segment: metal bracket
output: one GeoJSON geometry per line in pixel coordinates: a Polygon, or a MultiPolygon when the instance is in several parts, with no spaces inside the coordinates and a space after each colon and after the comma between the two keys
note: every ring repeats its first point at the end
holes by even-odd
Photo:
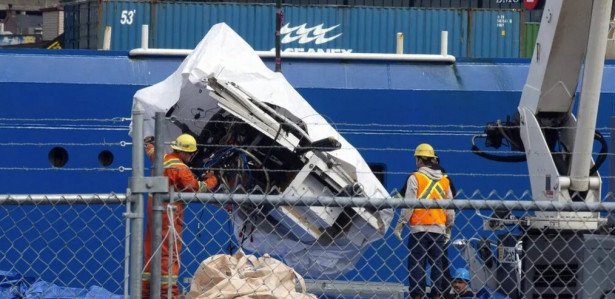
{"type": "Polygon", "coordinates": [[[145,177],[139,178],[129,177],[129,184],[131,187],[132,193],[169,193],[169,188],[168,177],[164,176],[157,177],[145,177]]]}
{"type": "Polygon", "coordinates": [[[125,218],[133,219],[137,219],[138,217],[137,213],[124,213],[121,215],[125,218]]]}

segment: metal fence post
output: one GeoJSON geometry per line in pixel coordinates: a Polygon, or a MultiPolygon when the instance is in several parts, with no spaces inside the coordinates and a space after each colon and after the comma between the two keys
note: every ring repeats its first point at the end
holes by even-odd
{"type": "MultiPolygon", "coordinates": [[[[160,193],[154,193],[153,198],[152,240],[151,249],[152,254],[151,266],[150,293],[152,298],[161,298],[161,250],[158,249],[162,247],[162,210],[163,212],[162,198],[160,193]]],[[[155,149],[154,176],[159,177],[163,176],[163,158],[165,150],[164,147],[164,127],[165,115],[161,112],[157,112],[155,115],[155,149]]]]}
{"type": "MultiPolygon", "coordinates": [[[[125,245],[124,278],[124,297],[129,299],[129,291],[130,287],[129,278],[131,277],[130,272],[131,253],[130,252],[131,248],[130,244],[131,240],[131,230],[132,216],[132,212],[131,208],[132,208],[131,202],[129,198],[127,198],[126,203],[126,212],[123,216],[126,218],[125,223],[126,227],[125,228],[125,245]]],[[[127,194],[131,192],[128,187],[127,194]]]]}
{"type": "MultiPolygon", "coordinates": [[[[131,192],[132,203],[134,203],[133,208],[134,221],[132,221],[131,230],[131,243],[130,282],[130,298],[141,298],[141,288],[142,284],[141,277],[141,272],[143,260],[143,193],[131,192]]],[[[142,179],[144,176],[144,161],[143,138],[143,119],[144,121],[143,111],[139,110],[133,110],[132,114],[133,120],[132,143],[132,174],[133,178],[130,182],[129,187],[134,191],[136,186],[135,179],[142,179]]]]}
{"type": "MultiPolygon", "coordinates": [[[[174,223],[170,223],[169,225],[174,228],[169,230],[168,240],[168,244],[170,251],[168,262],[168,271],[169,275],[166,281],[168,285],[167,292],[167,299],[172,299],[173,297],[171,285],[173,280],[171,275],[173,267],[173,256],[175,252],[175,236],[174,223]]],[[[171,205],[172,201],[171,201],[167,209],[167,214],[174,215],[175,210],[175,206],[171,205]]],[[[179,251],[178,254],[179,256],[179,251]]]]}

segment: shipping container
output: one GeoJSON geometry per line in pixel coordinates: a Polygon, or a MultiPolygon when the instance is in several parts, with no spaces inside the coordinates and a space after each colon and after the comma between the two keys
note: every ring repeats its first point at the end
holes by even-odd
{"type": "Polygon", "coordinates": [[[541,23],[527,22],[524,25],[524,37],[522,41],[522,46],[521,44],[522,50],[521,57],[526,58],[530,58],[532,57],[537,38],[538,32],[541,23]]]}
{"type": "Polygon", "coordinates": [[[150,3],[146,1],[101,1],[94,0],[90,1],[80,1],[64,5],[65,15],[65,44],[67,48],[86,49],[101,49],[102,46],[105,27],[111,26],[111,45],[113,50],[126,50],[140,47],[141,41],[141,24],[150,24],[150,3]]]}
{"type": "MultiPolygon", "coordinates": [[[[410,7],[433,8],[478,8],[501,9],[520,9],[524,8],[523,4],[523,0],[284,0],[283,3],[289,5],[325,5],[364,6],[387,7],[410,7]]],[[[273,4],[277,0],[237,0],[231,1],[209,0],[202,0],[197,2],[220,3],[248,3],[273,4]]],[[[540,0],[541,2],[535,10],[541,10],[545,0],[540,0]]],[[[177,0],[173,2],[194,2],[194,0],[177,0]]]]}
{"type": "MultiPolygon", "coordinates": [[[[193,2],[175,3],[166,2],[156,4],[156,21],[150,33],[154,37],[152,44],[160,48],[194,48],[212,26],[217,23],[225,22],[252,46],[255,50],[270,50],[274,43],[275,23],[275,7],[268,4],[235,4],[197,3],[193,2]]],[[[285,18],[287,21],[290,7],[285,7],[285,18]]]]}
{"type": "MultiPolygon", "coordinates": [[[[101,38],[106,26],[110,26],[112,30],[111,41],[111,45],[120,45],[120,50],[127,50],[141,47],[141,27],[145,24],[150,24],[150,7],[149,2],[133,1],[110,1],[108,2],[103,2],[103,9],[98,14],[102,22],[101,30],[99,31],[101,38]]],[[[98,47],[102,47],[102,38],[99,39],[98,47]]]]}
{"type": "Polygon", "coordinates": [[[518,9],[522,7],[522,3],[521,0],[411,0],[411,6],[431,8],[449,8],[453,7],[462,8],[488,8],[503,9],[501,8],[510,9],[518,9]]]}
{"type": "Polygon", "coordinates": [[[98,1],[88,1],[84,2],[77,2],[64,5],[65,16],[64,20],[65,42],[66,48],[85,49],[98,49],[98,42],[99,32],[98,17],[99,5],[98,1]]]}
{"type": "Polygon", "coordinates": [[[491,58],[495,57],[502,58],[518,58],[520,53],[519,45],[521,36],[520,35],[520,15],[519,11],[502,10],[470,10],[469,19],[471,31],[470,38],[470,43],[468,47],[468,57],[477,58],[491,58]]]}
{"type": "MultiPolygon", "coordinates": [[[[359,7],[353,8],[339,7],[327,7],[285,6],[284,11],[284,24],[282,32],[282,47],[284,51],[301,52],[329,52],[333,53],[354,52],[379,53],[394,53],[396,46],[396,35],[399,31],[404,34],[404,48],[407,53],[440,53],[440,31],[449,30],[449,50],[453,55],[464,56],[467,39],[467,12],[460,10],[451,10],[400,9],[359,7]]],[[[200,29],[203,35],[210,26],[218,22],[226,22],[257,50],[270,50],[274,47],[275,17],[275,9],[268,5],[233,5],[222,4],[202,6],[207,13],[202,19],[206,21],[200,29]]],[[[159,26],[156,31],[160,41],[178,31],[175,26],[166,26],[162,31],[159,26]]],[[[194,36],[192,43],[180,42],[184,46],[193,47],[202,37],[194,36]]],[[[163,42],[158,44],[164,47],[172,46],[176,43],[163,42]]],[[[168,19],[163,20],[159,19],[159,23],[166,23],[168,19]]]]}
{"type": "MultiPolygon", "coordinates": [[[[434,8],[461,8],[484,9],[506,9],[523,10],[523,16],[522,20],[526,22],[539,22],[541,18],[545,0],[539,0],[541,1],[537,8],[532,10],[526,10],[523,5],[523,0],[388,0],[391,7],[392,6],[411,7],[434,8]]],[[[379,2],[383,2],[385,0],[347,0],[356,5],[361,5],[378,6],[379,2]]],[[[310,0],[302,0],[306,2],[310,0]]]]}
{"type": "MultiPolygon", "coordinates": [[[[458,57],[473,57],[486,58],[519,56],[520,10],[504,10],[442,9],[328,6],[301,6],[285,5],[282,33],[282,46],[284,51],[341,53],[348,52],[381,53],[395,53],[397,33],[403,33],[405,53],[440,54],[441,31],[448,31],[449,53],[458,57]]],[[[194,48],[212,25],[221,22],[227,23],[255,49],[264,51],[271,50],[274,46],[275,18],[275,6],[271,4],[209,3],[199,2],[99,1],[88,1],[68,5],[66,9],[67,31],[72,31],[67,37],[67,46],[75,48],[97,49],[102,47],[102,37],[105,26],[112,26],[111,50],[128,50],[140,47],[142,24],[150,24],[150,35],[149,46],[153,48],[194,48]]]]}

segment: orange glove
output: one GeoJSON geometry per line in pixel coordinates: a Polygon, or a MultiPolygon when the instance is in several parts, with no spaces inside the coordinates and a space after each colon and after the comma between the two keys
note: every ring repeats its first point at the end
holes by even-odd
{"type": "Polygon", "coordinates": [[[214,173],[210,171],[209,171],[207,172],[206,172],[203,178],[203,181],[208,189],[210,190],[214,190],[218,185],[218,180],[214,173]]]}
{"type": "Polygon", "coordinates": [[[145,149],[146,155],[152,162],[155,158],[155,147],[153,143],[146,143],[145,149]]]}

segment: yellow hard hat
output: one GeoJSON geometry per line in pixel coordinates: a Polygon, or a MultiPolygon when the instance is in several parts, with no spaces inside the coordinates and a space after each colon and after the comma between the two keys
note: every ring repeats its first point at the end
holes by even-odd
{"type": "Polygon", "coordinates": [[[178,136],[176,140],[172,142],[171,143],[171,148],[176,149],[174,150],[191,153],[197,151],[197,145],[196,141],[194,137],[188,134],[183,134],[179,136],[178,136]]]}
{"type": "Polygon", "coordinates": [[[428,144],[424,143],[417,145],[414,155],[416,157],[429,157],[434,158],[436,157],[435,152],[432,146],[428,144]]]}

